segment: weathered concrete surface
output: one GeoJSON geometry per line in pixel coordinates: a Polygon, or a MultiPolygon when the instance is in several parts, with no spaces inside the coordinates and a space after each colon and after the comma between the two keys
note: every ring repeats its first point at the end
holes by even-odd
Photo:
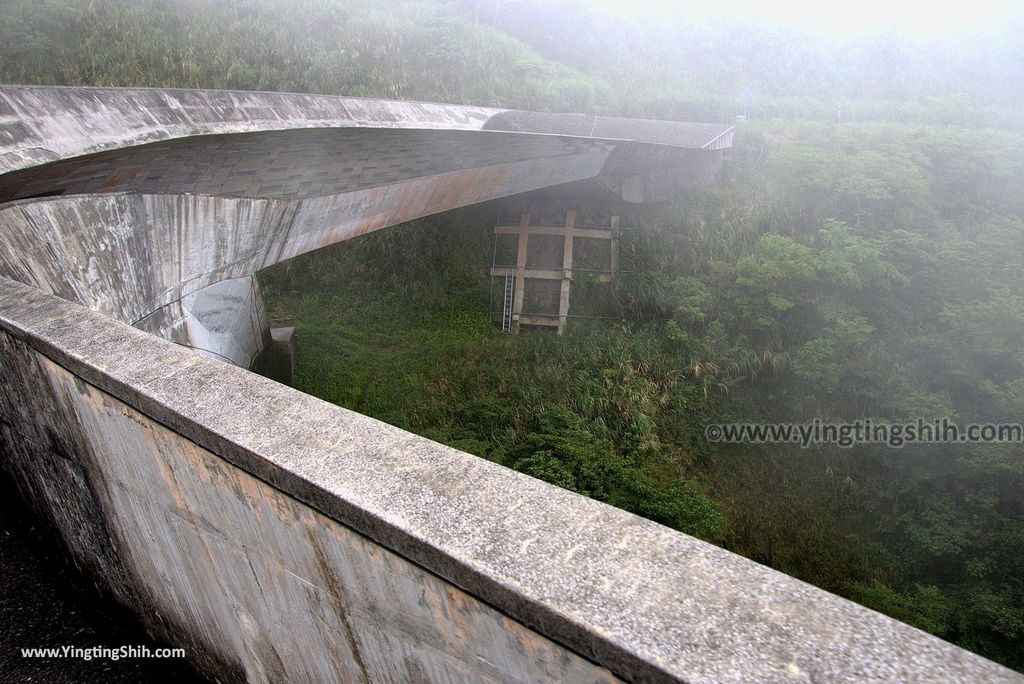
{"type": "Polygon", "coordinates": [[[257,280],[253,277],[241,277],[221,281],[192,293],[186,294],[171,303],[160,308],[134,323],[135,327],[197,350],[204,354],[230,362],[245,368],[252,368],[259,355],[268,346],[270,333],[257,280]]]}
{"type": "Polygon", "coordinates": [[[144,196],[126,194],[62,198],[41,202],[20,202],[0,207],[0,273],[172,340],[207,351],[245,367],[261,348],[265,322],[253,275],[267,257],[266,248],[281,249],[279,235],[289,229],[297,208],[262,200],[233,200],[187,196],[144,196]],[[255,332],[249,321],[259,322],[262,330],[255,332]],[[224,305],[220,312],[209,305],[215,301],[224,305]],[[219,287],[204,294],[204,289],[215,285],[219,287]]]}
{"type": "Polygon", "coordinates": [[[691,537],[292,390],[233,366],[216,362],[24,285],[0,278],[0,362],[5,379],[0,400],[4,446],[21,480],[56,517],[82,562],[156,616],[152,623],[180,643],[183,636],[206,668],[221,667],[257,681],[331,677],[378,681],[601,681],[609,676],[572,652],[623,678],[639,681],[734,682],[890,681],[1021,682],[1021,676],[934,637],[691,537]]]}
{"type": "Polygon", "coordinates": [[[480,130],[489,118],[500,110],[478,107],[299,94],[175,89],[26,86],[0,86],[0,173],[61,159],[178,137],[299,128],[350,127],[480,130]]]}
{"type": "Polygon", "coordinates": [[[597,149],[606,155],[615,145],[606,141],[552,136],[486,132],[336,128],[332,129],[304,129],[181,138],[75,158],[0,175],[0,202],[61,191],[65,194],[102,193],[129,191],[166,194],[187,193],[233,197],[260,197],[278,199],[296,199],[337,194],[460,170],[479,169],[517,162],[580,155],[597,149]]]}
{"type": "Polygon", "coordinates": [[[0,86],[0,202],[46,195],[103,192],[188,193],[289,199],[336,194],[474,167],[496,178],[497,169],[487,168],[512,162],[604,151],[604,163],[589,176],[597,188],[630,202],[665,201],[689,185],[706,183],[722,162],[722,150],[732,145],[732,127],[721,125],[513,111],[451,105],[274,93],[177,90],[0,86]]]}
{"type": "Polygon", "coordinates": [[[426,129],[468,131],[503,131],[654,143],[671,146],[710,149],[730,135],[730,126],[622,119],[571,114],[543,114],[472,106],[287,93],[170,89],[27,86],[0,85],[0,174],[62,159],[168,139],[201,135],[308,128],[426,129]]]}
{"type": "Polygon", "coordinates": [[[707,149],[719,144],[730,145],[732,127],[728,125],[651,120],[566,113],[552,113],[506,110],[499,110],[492,113],[483,127],[488,130],[590,137],[609,140],[634,141],[680,148],[707,149]]]}

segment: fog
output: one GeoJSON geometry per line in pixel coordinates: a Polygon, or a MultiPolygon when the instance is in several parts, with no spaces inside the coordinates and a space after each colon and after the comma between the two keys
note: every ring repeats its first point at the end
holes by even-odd
{"type": "Polygon", "coordinates": [[[998,30],[1021,20],[1021,5],[1013,0],[980,0],[976,2],[952,1],[907,1],[865,0],[861,2],[806,2],[802,0],[778,0],[771,2],[760,2],[756,0],[724,0],[720,2],[657,0],[590,0],[595,10],[611,16],[628,17],[643,15],[679,23],[696,21],[702,23],[744,22],[770,26],[785,26],[834,37],[842,37],[886,30],[913,37],[944,37],[958,33],[972,33],[998,30]]]}

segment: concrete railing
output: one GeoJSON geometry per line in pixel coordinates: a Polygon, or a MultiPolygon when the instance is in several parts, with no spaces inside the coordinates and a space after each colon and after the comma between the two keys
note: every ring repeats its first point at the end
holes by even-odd
{"type": "Polygon", "coordinates": [[[712,145],[731,130],[732,126],[674,121],[651,121],[571,114],[554,114],[450,104],[272,92],[146,88],[110,88],[0,85],[0,174],[81,155],[185,137],[243,133],[261,131],[323,128],[488,131],[647,143],[661,146],[697,149],[712,145]]]}

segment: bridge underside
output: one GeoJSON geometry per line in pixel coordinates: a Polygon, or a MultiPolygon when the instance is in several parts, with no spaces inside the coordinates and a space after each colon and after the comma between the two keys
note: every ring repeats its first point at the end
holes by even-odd
{"type": "Polygon", "coordinates": [[[722,152],[649,143],[518,132],[339,127],[278,130],[186,136],[63,159],[0,175],[0,216],[9,250],[0,250],[0,273],[85,305],[160,336],[248,368],[266,345],[269,332],[254,275],[261,269],[303,253],[405,221],[496,198],[559,186],[617,201],[667,199],[685,186],[708,181],[721,161],[722,152]]]}

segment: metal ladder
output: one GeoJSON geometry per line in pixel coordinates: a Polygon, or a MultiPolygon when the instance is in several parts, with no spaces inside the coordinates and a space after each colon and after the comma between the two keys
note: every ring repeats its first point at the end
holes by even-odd
{"type": "Polygon", "coordinates": [[[506,273],[505,278],[503,302],[502,321],[502,330],[505,332],[511,332],[512,315],[514,291],[514,279],[512,273],[506,273]]]}

